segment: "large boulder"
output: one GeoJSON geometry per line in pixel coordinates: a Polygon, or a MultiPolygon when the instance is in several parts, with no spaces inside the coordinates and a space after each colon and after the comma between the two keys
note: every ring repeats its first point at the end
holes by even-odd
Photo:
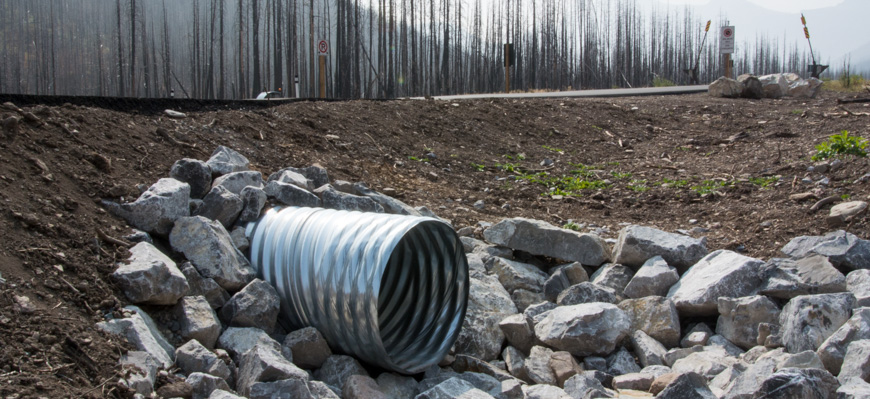
{"type": "Polygon", "coordinates": [[[839,374],[849,345],[854,341],[870,339],[870,308],[860,308],[855,310],[851,318],[824,341],[818,349],[817,353],[824,365],[826,369],[835,375],[839,374]]]}
{"type": "Polygon", "coordinates": [[[499,325],[502,320],[518,312],[516,306],[508,293],[495,277],[483,275],[480,279],[471,277],[468,305],[464,322],[458,338],[455,345],[456,353],[469,355],[473,357],[487,361],[496,359],[501,351],[505,337],[499,325]]]}
{"type": "Polygon", "coordinates": [[[718,314],[718,297],[741,297],[755,294],[762,282],[762,271],[763,261],[747,257],[728,250],[718,250],[707,255],[690,268],[674,286],[668,291],[668,298],[674,302],[681,316],[712,316],[718,314]]]}
{"type": "Polygon", "coordinates": [[[837,391],[839,384],[836,378],[827,371],[819,369],[785,368],[777,371],[762,382],[759,390],[754,393],[754,398],[786,399],[824,399],[837,397],[837,391]]]}
{"type": "Polygon", "coordinates": [[[137,200],[131,203],[118,204],[110,201],[103,201],[102,204],[113,214],[124,219],[134,227],[146,232],[162,236],[167,236],[177,220],[190,215],[190,186],[186,183],[170,178],[162,178],[139,196],[137,200]]]}
{"type": "Polygon", "coordinates": [[[789,86],[788,81],[783,74],[772,74],[770,75],[766,75],[759,77],[765,97],[768,98],[780,98],[787,95],[789,86]]]}
{"type": "Polygon", "coordinates": [[[246,257],[238,251],[233,244],[229,234],[219,222],[211,221],[203,217],[184,217],[177,221],[169,236],[170,243],[175,250],[184,253],[185,257],[192,263],[203,277],[212,278],[222,287],[228,291],[234,292],[239,290],[253,280],[256,274],[246,257]]]}
{"type": "Polygon", "coordinates": [[[745,74],[738,76],[737,81],[743,84],[743,90],[740,96],[744,98],[756,99],[760,99],[764,97],[764,93],[762,85],[759,79],[755,76],[748,74],[745,74]]]}
{"type": "Polygon", "coordinates": [[[854,297],[849,293],[840,293],[838,294],[827,294],[800,296],[791,299],[781,311],[780,318],[781,331],[783,344],[789,352],[795,353],[807,350],[817,350],[823,343],[827,339],[843,325],[850,317],[854,302],[854,297]]]}
{"type": "Polygon", "coordinates": [[[656,256],[660,256],[670,265],[676,268],[681,274],[707,254],[706,238],[696,239],[688,236],[666,232],[645,226],[633,225],[622,229],[613,250],[613,261],[636,269],[641,267],[647,260],[656,256]]]}
{"type": "Polygon", "coordinates": [[[797,98],[813,98],[817,95],[818,91],[822,84],[822,81],[816,78],[811,78],[806,80],[802,79],[789,83],[788,95],[797,98]]]}
{"type": "Polygon", "coordinates": [[[765,281],[760,290],[760,294],[783,299],[790,299],[796,296],[843,292],[846,290],[846,277],[835,268],[826,257],[818,255],[811,255],[800,259],[787,259],[779,258],[771,259],[765,266],[765,281]]]}
{"type": "Polygon", "coordinates": [[[609,260],[609,252],[603,239],[596,235],[579,233],[569,230],[556,227],[544,221],[521,218],[512,219],[505,219],[484,231],[484,237],[488,242],[537,255],[542,255],[565,260],[577,262],[591,266],[597,266],[609,260]]]}
{"type": "Polygon", "coordinates": [[[870,268],[870,241],[861,239],[850,233],[840,230],[821,236],[802,236],[793,239],[780,250],[790,257],[798,259],[814,253],[828,258],[834,267],[847,270],[864,269],[870,268]]]}
{"type": "Polygon", "coordinates": [[[776,304],[764,295],[738,298],[719,297],[718,305],[719,317],[717,323],[716,332],[724,337],[729,341],[742,348],[747,350],[757,345],[758,329],[759,324],[779,319],[780,310],[776,304]]]}
{"type": "Polygon", "coordinates": [[[544,319],[535,326],[535,334],[540,341],[556,349],[567,351],[577,356],[604,355],[611,353],[622,340],[628,335],[631,324],[629,317],[615,305],[604,303],[589,303],[571,306],[562,306],[550,311],[544,319]]]}
{"type": "Polygon", "coordinates": [[[679,280],[679,275],[677,269],[671,266],[660,256],[656,256],[647,260],[638,270],[631,279],[624,290],[624,295],[630,298],[640,298],[650,296],[665,296],[670,288],[679,280]]]}
{"type": "Polygon", "coordinates": [[[172,305],[188,292],[190,288],[186,278],[173,261],[150,243],[142,242],[130,248],[131,255],[126,262],[118,263],[118,268],[112,275],[113,279],[118,282],[126,296],[134,303],[139,304],[164,305],[172,305]]]}
{"type": "Polygon", "coordinates": [[[744,90],[744,85],[737,80],[725,77],[720,77],[709,85],[708,94],[713,97],[728,98],[737,98],[741,96],[744,90]]]}
{"type": "Polygon", "coordinates": [[[625,300],[619,303],[618,307],[628,316],[631,323],[631,331],[639,330],[645,333],[668,348],[680,346],[681,329],[679,317],[675,304],[667,298],[651,296],[638,299],[625,300]]]}

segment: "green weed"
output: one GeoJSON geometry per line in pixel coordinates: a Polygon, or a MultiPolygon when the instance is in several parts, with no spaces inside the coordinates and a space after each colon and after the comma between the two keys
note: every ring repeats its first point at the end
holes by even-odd
{"type": "Polygon", "coordinates": [[[867,157],[866,149],[868,144],[867,140],[859,136],[850,136],[848,131],[844,130],[839,134],[833,135],[827,140],[816,146],[817,153],[810,158],[814,161],[819,161],[834,157],[838,157],[846,155],[853,155],[859,157],[867,157]]]}
{"type": "Polygon", "coordinates": [[[663,184],[667,184],[672,187],[679,188],[683,188],[688,186],[689,182],[686,180],[672,180],[667,178],[663,178],[662,183],[663,184]]]}
{"type": "Polygon", "coordinates": [[[564,154],[564,150],[546,145],[542,145],[542,149],[543,148],[549,151],[561,154],[564,154]]]}
{"type": "Polygon", "coordinates": [[[477,164],[472,162],[470,164],[473,168],[479,172],[483,172],[485,168],[485,165],[483,164],[477,164]]]}
{"type": "Polygon", "coordinates": [[[760,186],[762,189],[766,189],[773,184],[779,181],[779,177],[775,176],[765,177],[750,178],[749,180],[752,184],[760,186]]]}
{"type": "Polygon", "coordinates": [[[581,230],[581,226],[579,224],[572,222],[574,221],[570,221],[561,226],[565,229],[567,229],[575,231],[579,231],[581,230]]]}
{"type": "Polygon", "coordinates": [[[633,179],[627,187],[631,190],[637,192],[645,192],[649,190],[648,181],[645,179],[633,179]]]}
{"type": "Polygon", "coordinates": [[[728,181],[704,180],[698,185],[689,187],[694,191],[701,195],[709,194],[714,192],[720,189],[724,189],[733,187],[735,183],[728,181]]]}

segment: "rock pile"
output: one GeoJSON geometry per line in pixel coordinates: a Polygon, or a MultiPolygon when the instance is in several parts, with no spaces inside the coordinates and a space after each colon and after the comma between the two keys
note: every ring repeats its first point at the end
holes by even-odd
{"type": "Polygon", "coordinates": [[[803,79],[798,75],[790,72],[785,74],[774,74],[758,77],[748,74],[740,75],[736,80],[722,77],[711,83],[708,91],[709,95],[715,97],[736,98],[740,97],[753,99],[790,97],[801,98],[814,98],[823,82],[817,78],[803,79]]]}
{"type": "Polygon", "coordinates": [[[121,358],[127,386],[138,394],[200,398],[526,398],[658,397],[663,398],[858,398],[870,395],[870,300],[870,242],[840,230],[821,237],[797,237],[781,249],[785,257],[763,261],[726,250],[707,251],[706,241],[642,226],[625,226],[612,248],[601,237],[558,228],[541,221],[519,218],[503,220],[476,235],[473,228],[460,229],[470,268],[470,293],[467,315],[451,354],[421,375],[407,376],[365,368],[354,358],[333,352],[317,328],[285,331],[278,317],[280,301],[274,288],[258,278],[243,253],[248,247],[242,225],[257,218],[268,203],[419,215],[422,211],[360,184],[329,180],[325,169],[317,166],[281,169],[264,180],[259,172],[249,170],[246,158],[231,149],[219,147],[207,162],[189,159],[176,162],[167,178],[161,179],[130,204],[103,203],[108,209],[141,231],[127,261],[120,264],[113,275],[132,305],[108,314],[98,328],[122,337],[138,349],[121,358]],[[553,258],[565,263],[548,267],[553,258]]]}

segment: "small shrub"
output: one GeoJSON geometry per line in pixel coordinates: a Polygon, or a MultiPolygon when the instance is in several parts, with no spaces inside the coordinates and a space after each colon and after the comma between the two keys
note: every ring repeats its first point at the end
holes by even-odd
{"type": "Polygon", "coordinates": [[[850,136],[848,131],[844,130],[839,134],[833,135],[827,140],[816,146],[817,153],[810,158],[814,161],[819,161],[834,157],[838,157],[846,155],[853,155],[859,157],[867,157],[866,149],[868,144],[867,140],[859,136],[850,136]]]}
{"type": "Polygon", "coordinates": [[[575,231],[579,231],[581,230],[581,226],[576,223],[572,222],[574,221],[570,221],[568,222],[562,226],[565,229],[567,229],[575,231]]]}
{"type": "Polygon", "coordinates": [[[470,164],[473,168],[479,172],[483,172],[485,167],[485,165],[483,164],[477,164],[472,162],[470,164]]]}
{"type": "Polygon", "coordinates": [[[675,86],[676,84],[672,81],[668,79],[659,76],[655,76],[652,83],[654,88],[655,87],[666,87],[675,86]]]}
{"type": "Polygon", "coordinates": [[[616,171],[611,171],[611,175],[616,179],[627,179],[632,177],[632,173],[628,172],[623,173],[616,171]]]}
{"type": "Polygon", "coordinates": [[[496,164],[495,166],[501,169],[506,172],[511,173],[520,173],[519,169],[519,165],[514,163],[506,163],[502,164],[496,164]]]}

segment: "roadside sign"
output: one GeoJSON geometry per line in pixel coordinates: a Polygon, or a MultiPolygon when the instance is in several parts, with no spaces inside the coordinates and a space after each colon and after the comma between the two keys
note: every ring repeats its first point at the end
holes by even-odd
{"type": "Polygon", "coordinates": [[[329,46],[327,41],[325,40],[319,40],[317,49],[320,55],[326,55],[328,54],[329,46]]]}
{"type": "Polygon", "coordinates": [[[730,54],[734,53],[735,45],[734,37],[735,35],[735,31],[734,26],[723,26],[721,30],[719,46],[721,54],[730,54]]]}

